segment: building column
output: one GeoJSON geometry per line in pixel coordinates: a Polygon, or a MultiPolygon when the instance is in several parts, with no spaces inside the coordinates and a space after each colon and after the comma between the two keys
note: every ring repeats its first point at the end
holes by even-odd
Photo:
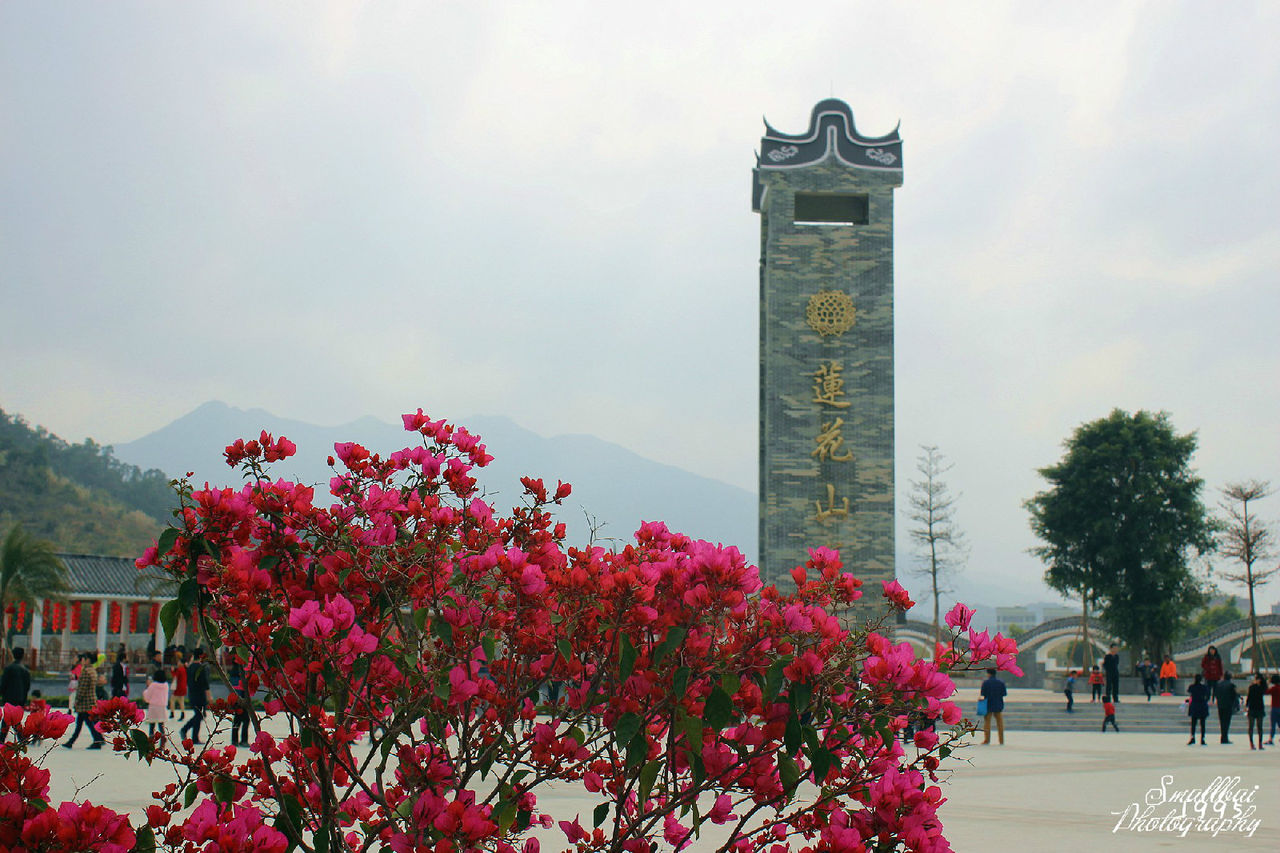
{"type": "Polygon", "coordinates": [[[98,623],[96,627],[97,637],[97,643],[96,648],[103,653],[107,653],[107,635],[109,620],[109,602],[105,600],[100,600],[99,615],[98,623]]]}
{"type": "Polygon", "coordinates": [[[43,602],[40,602],[40,606],[36,607],[34,611],[31,625],[29,647],[31,658],[28,665],[33,668],[39,667],[39,660],[43,630],[43,602]]]}

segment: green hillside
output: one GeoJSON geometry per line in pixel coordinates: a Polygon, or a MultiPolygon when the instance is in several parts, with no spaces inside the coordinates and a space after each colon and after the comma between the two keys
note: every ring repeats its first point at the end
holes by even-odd
{"type": "Polygon", "coordinates": [[[60,552],[136,555],[156,539],[176,501],[165,474],[157,470],[144,471],[115,459],[111,451],[90,440],[78,445],[69,444],[41,427],[31,428],[21,416],[0,412],[0,533],[19,522],[31,535],[51,541],[60,552]]]}

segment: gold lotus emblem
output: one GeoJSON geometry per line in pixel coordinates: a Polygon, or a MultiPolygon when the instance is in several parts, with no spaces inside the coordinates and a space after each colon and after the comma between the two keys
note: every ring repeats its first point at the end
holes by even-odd
{"type": "Polygon", "coordinates": [[[810,297],[806,310],[806,320],[811,329],[825,337],[842,334],[855,324],[856,309],[850,296],[842,291],[822,289],[810,297]]]}

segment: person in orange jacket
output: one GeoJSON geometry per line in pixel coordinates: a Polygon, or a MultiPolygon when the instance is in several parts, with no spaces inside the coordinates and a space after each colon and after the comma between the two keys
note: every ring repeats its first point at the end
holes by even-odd
{"type": "Polygon", "coordinates": [[[1171,656],[1166,654],[1160,670],[1161,691],[1163,695],[1171,694],[1174,689],[1177,675],[1176,665],[1171,656]]]}

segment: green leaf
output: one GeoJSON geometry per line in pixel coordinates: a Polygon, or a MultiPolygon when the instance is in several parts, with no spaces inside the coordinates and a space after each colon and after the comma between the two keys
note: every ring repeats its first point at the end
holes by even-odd
{"type": "Polygon", "coordinates": [[[184,612],[189,612],[195,605],[198,599],[199,586],[195,577],[188,577],[180,584],[178,592],[178,600],[184,612]]]}
{"type": "Polygon", "coordinates": [[[637,651],[628,636],[622,635],[620,642],[619,671],[620,681],[625,681],[632,675],[637,655],[637,651]]]}
{"type": "Polygon", "coordinates": [[[635,770],[645,763],[648,751],[648,742],[646,736],[641,732],[631,741],[627,748],[625,763],[628,770],[635,770]]]}
{"type": "Polygon", "coordinates": [[[802,740],[801,729],[798,717],[793,709],[788,717],[785,730],[784,739],[787,755],[794,755],[799,750],[802,740]]]}
{"type": "Polygon", "coordinates": [[[700,755],[703,745],[703,721],[697,717],[687,716],[683,721],[683,730],[685,737],[694,753],[700,755]]]}
{"type": "Polygon", "coordinates": [[[129,734],[134,746],[143,758],[148,758],[151,754],[153,749],[153,745],[149,737],[139,728],[133,728],[129,730],[129,734]]]}
{"type": "Polygon", "coordinates": [[[156,843],[154,834],[150,826],[144,824],[136,832],[136,838],[134,847],[132,849],[133,853],[153,853],[156,849],[156,843]]]}
{"type": "Polygon", "coordinates": [[[195,783],[191,783],[187,787],[184,793],[184,807],[190,808],[199,794],[195,783]]]}
{"type": "Polygon", "coordinates": [[[706,776],[705,765],[703,760],[700,755],[693,755],[689,758],[692,770],[693,784],[693,788],[696,789],[705,781],[706,776]]]}
{"type": "Polygon", "coordinates": [[[330,841],[331,825],[326,821],[313,836],[313,848],[316,853],[329,853],[330,849],[330,841]]]}
{"type": "Polygon", "coordinates": [[[771,703],[776,699],[780,692],[785,679],[783,671],[787,664],[786,660],[778,660],[771,664],[767,671],[763,693],[763,699],[765,703],[771,703]]]}
{"type": "Polygon", "coordinates": [[[224,776],[220,776],[214,779],[212,787],[215,798],[218,802],[230,803],[234,800],[235,794],[235,783],[230,779],[224,776]]]}
{"type": "Polygon", "coordinates": [[[676,671],[673,677],[673,689],[675,696],[681,697],[686,693],[689,679],[691,672],[690,668],[686,666],[681,666],[676,671]]]}
{"type": "Polygon", "coordinates": [[[166,637],[172,639],[175,634],[178,623],[183,613],[183,609],[179,600],[175,599],[165,603],[160,609],[159,620],[163,628],[166,637]]]}
{"type": "Polygon", "coordinates": [[[572,647],[568,640],[563,638],[556,641],[556,647],[566,663],[570,662],[573,658],[573,652],[572,647]]]}
{"type": "Polygon", "coordinates": [[[430,608],[426,607],[421,607],[414,611],[413,618],[416,626],[419,632],[424,631],[431,614],[430,608]]]}
{"type": "Polygon", "coordinates": [[[496,657],[496,643],[494,639],[491,635],[485,635],[480,642],[485,656],[485,660],[491,664],[493,663],[496,657]]]}
{"type": "Polygon", "coordinates": [[[789,797],[798,786],[801,776],[798,765],[792,757],[784,754],[779,756],[779,765],[780,777],[785,791],[789,797]]]}
{"type": "Polygon", "coordinates": [[[276,568],[280,560],[279,555],[271,554],[260,558],[258,566],[261,570],[270,571],[276,568]]]}
{"type": "Polygon", "coordinates": [[[569,728],[565,735],[572,738],[581,746],[587,742],[587,737],[581,728],[575,725],[569,728]]]}
{"type": "Polygon", "coordinates": [[[654,649],[654,660],[655,664],[661,662],[665,657],[682,644],[687,634],[687,629],[677,626],[669,629],[665,638],[661,644],[654,649]]]}
{"type": "Polygon", "coordinates": [[[452,644],[453,640],[453,626],[442,616],[432,620],[432,628],[434,633],[447,644],[452,644]]]}
{"type": "Polygon", "coordinates": [[[518,809],[514,826],[516,832],[523,832],[530,826],[532,817],[532,811],[525,809],[518,809]]]}
{"type": "Polygon", "coordinates": [[[608,815],[610,807],[610,803],[607,802],[597,805],[593,811],[593,828],[599,828],[604,822],[608,815]]]}
{"type": "Polygon", "coordinates": [[[162,532],[157,543],[157,549],[158,555],[162,557],[171,551],[179,535],[179,531],[175,528],[169,527],[162,532]]]}
{"type": "Polygon", "coordinates": [[[721,685],[726,692],[732,696],[740,689],[741,683],[741,678],[737,673],[731,672],[727,672],[721,676],[721,685]]]}
{"type": "Polygon", "coordinates": [[[809,684],[793,683],[789,693],[789,702],[792,708],[797,712],[802,712],[808,708],[812,694],[812,688],[809,684]]]}
{"type": "Polygon", "coordinates": [[[730,722],[733,716],[731,698],[721,687],[716,686],[706,700],[702,723],[716,732],[722,731],[730,722]]]}
{"type": "Polygon", "coordinates": [[[939,759],[945,759],[949,757],[952,751],[949,746],[944,745],[939,747],[939,759]]]}
{"type": "Polygon", "coordinates": [[[834,760],[834,754],[830,751],[824,748],[820,748],[813,753],[810,758],[812,770],[817,781],[821,784],[825,779],[830,770],[834,760]]]}
{"type": "Polygon", "coordinates": [[[808,754],[812,755],[820,750],[822,747],[816,728],[811,725],[802,725],[802,731],[805,743],[808,749],[808,754]]]}
{"type": "Polygon", "coordinates": [[[633,712],[628,712],[620,717],[614,727],[614,733],[619,747],[625,749],[636,737],[640,730],[642,723],[641,717],[633,712]]]}
{"type": "Polygon", "coordinates": [[[515,802],[508,800],[504,800],[499,805],[495,812],[496,821],[501,831],[505,834],[510,828],[516,817],[517,806],[515,802]]]}
{"type": "Polygon", "coordinates": [[[662,764],[661,760],[655,760],[647,762],[641,771],[639,778],[639,801],[638,805],[642,807],[649,797],[651,793],[658,774],[662,764]]]}

